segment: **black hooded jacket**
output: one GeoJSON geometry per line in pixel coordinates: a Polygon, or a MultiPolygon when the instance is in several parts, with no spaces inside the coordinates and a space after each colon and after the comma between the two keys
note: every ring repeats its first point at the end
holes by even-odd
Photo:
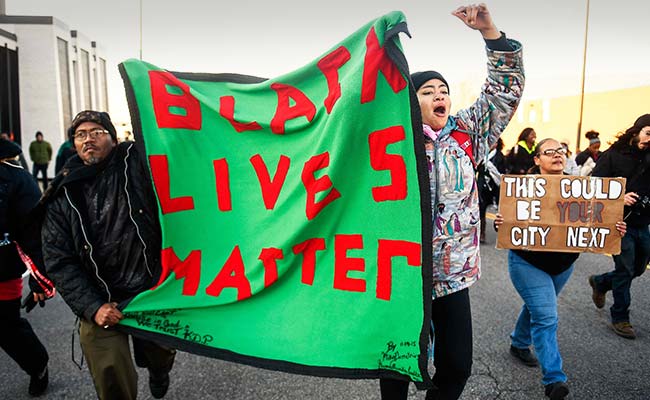
{"type": "MultiPolygon", "coordinates": [[[[625,192],[634,192],[638,194],[642,197],[646,197],[650,196],[650,150],[642,151],[635,146],[624,143],[617,142],[600,156],[592,172],[592,176],[603,177],[622,177],[627,178],[625,192]]],[[[624,214],[626,223],[631,226],[640,227],[646,226],[650,224],[650,216],[647,212],[639,213],[639,208],[625,206],[624,214]]]]}
{"type": "Polygon", "coordinates": [[[133,142],[126,142],[116,146],[108,157],[97,165],[86,166],[77,155],[71,158],[40,201],[45,210],[42,232],[43,252],[46,270],[62,296],[74,313],[91,321],[97,311],[104,303],[124,301],[153,286],[158,280],[161,268],[160,263],[161,238],[156,201],[144,160],[133,142]]]}
{"type": "Polygon", "coordinates": [[[29,214],[38,202],[41,194],[40,190],[32,176],[15,162],[7,160],[0,162],[0,243],[0,265],[0,283],[19,278],[26,269],[13,242],[17,242],[30,257],[37,267],[42,267],[42,258],[40,241],[38,235],[38,231],[33,229],[34,225],[30,221],[29,214]],[[4,243],[5,235],[10,243],[4,243]]]}

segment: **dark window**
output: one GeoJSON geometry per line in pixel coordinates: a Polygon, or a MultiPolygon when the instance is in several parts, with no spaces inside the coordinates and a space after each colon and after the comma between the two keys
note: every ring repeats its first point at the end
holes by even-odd
{"type": "Polygon", "coordinates": [[[18,54],[17,50],[12,50],[5,46],[0,47],[0,132],[5,132],[13,135],[14,141],[21,143],[19,96],[18,65],[18,54]]]}

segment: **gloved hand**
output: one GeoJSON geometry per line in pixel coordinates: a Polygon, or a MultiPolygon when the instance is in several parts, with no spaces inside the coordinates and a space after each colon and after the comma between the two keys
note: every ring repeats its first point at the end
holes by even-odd
{"type": "Polygon", "coordinates": [[[44,290],[38,282],[31,273],[28,280],[28,284],[32,293],[39,294],[44,294],[44,290]]]}
{"type": "Polygon", "coordinates": [[[22,301],[21,308],[25,308],[25,312],[28,313],[35,307],[37,303],[39,304],[42,309],[45,305],[46,297],[42,294],[37,294],[31,291],[22,301]]]}

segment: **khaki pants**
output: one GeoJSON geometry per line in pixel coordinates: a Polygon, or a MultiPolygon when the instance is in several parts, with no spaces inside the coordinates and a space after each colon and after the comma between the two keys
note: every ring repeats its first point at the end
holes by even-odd
{"type": "MultiPolygon", "coordinates": [[[[80,341],[98,396],[100,400],[117,399],[137,399],[137,381],[138,377],[132,360],[129,342],[129,335],[114,329],[104,329],[93,322],[88,322],[82,319],[80,326],[80,341]]],[[[148,368],[150,374],[159,374],[169,372],[172,367],[176,351],[159,345],[148,340],[132,337],[135,359],[138,367],[148,368]]]]}

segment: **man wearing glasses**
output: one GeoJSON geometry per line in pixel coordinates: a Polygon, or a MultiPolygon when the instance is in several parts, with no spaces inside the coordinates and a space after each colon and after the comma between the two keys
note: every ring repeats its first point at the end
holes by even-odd
{"type": "MultiPolygon", "coordinates": [[[[117,304],[155,286],[161,271],[160,259],[161,239],[156,202],[144,161],[132,142],[117,143],[115,128],[106,112],[82,111],[73,120],[70,132],[78,156],[70,158],[43,198],[46,209],[42,230],[44,260],[47,272],[70,308],[80,319],[80,341],[99,398],[135,399],[137,394],[137,374],[131,358],[128,335],[113,328],[123,317],[117,304]]],[[[154,398],[162,398],[167,392],[175,351],[144,339],[132,337],[136,365],[149,369],[149,387],[154,398]]]]}

